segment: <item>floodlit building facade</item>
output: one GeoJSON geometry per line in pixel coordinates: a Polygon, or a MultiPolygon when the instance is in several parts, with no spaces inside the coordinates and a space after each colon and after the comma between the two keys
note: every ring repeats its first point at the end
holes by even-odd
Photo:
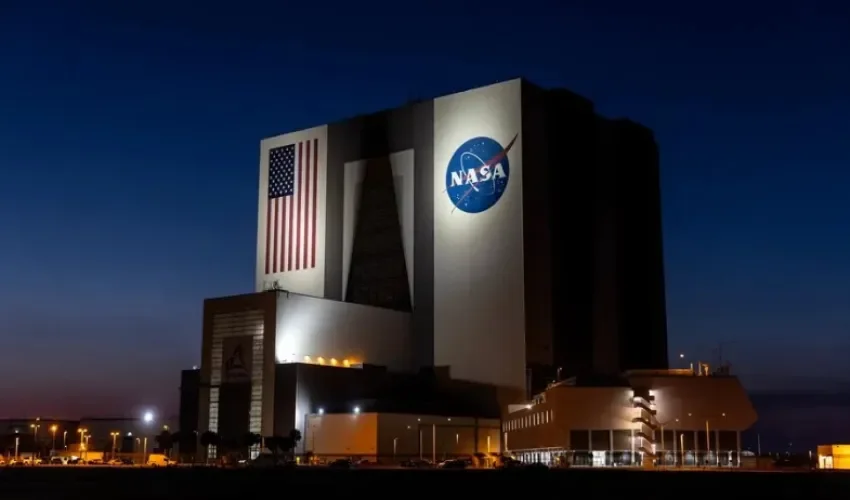
{"type": "Polygon", "coordinates": [[[552,378],[592,373],[616,374],[628,369],[662,369],[668,367],[657,147],[651,131],[631,121],[599,117],[590,101],[562,89],[547,90],[516,79],[268,138],[260,143],[255,293],[205,300],[197,430],[241,434],[247,431],[269,435],[290,425],[306,431],[306,416],[316,411],[304,389],[283,386],[278,367],[295,364],[354,370],[370,365],[383,366],[390,373],[414,373],[435,367],[447,370],[449,379],[496,388],[497,406],[521,399],[545,387],[552,378]]]}
{"type": "Polygon", "coordinates": [[[451,458],[480,456],[490,457],[501,452],[500,419],[488,419],[411,414],[373,413],[362,413],[358,406],[346,413],[330,414],[322,412],[308,416],[307,433],[303,437],[306,451],[325,462],[339,458],[353,458],[386,463],[397,463],[404,460],[423,459],[437,463],[451,458]]]}
{"type": "Polygon", "coordinates": [[[834,445],[819,445],[817,449],[818,459],[818,468],[825,470],[850,470],[850,445],[842,445],[836,444],[834,445]]]}
{"type": "Polygon", "coordinates": [[[562,461],[572,465],[593,466],[740,466],[741,433],[755,423],[757,417],[746,393],[737,378],[726,373],[710,373],[690,370],[642,370],[627,372],[621,377],[612,379],[568,380],[554,384],[530,401],[508,406],[503,422],[503,440],[506,451],[523,461],[553,464],[562,461]]]}

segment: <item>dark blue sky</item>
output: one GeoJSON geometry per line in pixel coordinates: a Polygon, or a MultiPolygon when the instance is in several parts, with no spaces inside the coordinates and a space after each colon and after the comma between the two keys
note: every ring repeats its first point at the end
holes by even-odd
{"type": "Polygon", "coordinates": [[[603,115],[630,117],[655,129],[661,150],[671,356],[684,351],[690,358],[713,359],[718,343],[724,343],[724,355],[752,389],[849,388],[850,369],[844,360],[850,346],[850,228],[846,195],[850,182],[850,58],[850,8],[843,2],[755,2],[721,0],[699,4],[678,1],[444,2],[333,3],[300,10],[242,0],[228,8],[185,2],[49,2],[20,0],[0,5],[0,351],[0,414],[126,413],[139,404],[175,409],[179,370],[199,362],[202,298],[251,291],[254,270],[259,141],[268,136],[400,104],[411,97],[429,97],[520,75],[542,85],[567,87],[594,100],[603,115]]]}

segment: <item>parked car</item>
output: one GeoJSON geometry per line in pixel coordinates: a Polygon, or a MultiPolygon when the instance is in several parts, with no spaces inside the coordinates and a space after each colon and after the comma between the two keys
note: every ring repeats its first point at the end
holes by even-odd
{"type": "Polygon", "coordinates": [[[401,466],[407,468],[430,468],[434,466],[429,460],[421,459],[414,459],[412,460],[406,460],[401,463],[401,466]]]}
{"type": "Polygon", "coordinates": [[[328,463],[328,467],[332,468],[341,469],[348,469],[353,468],[354,465],[350,459],[338,459],[328,463]]]}

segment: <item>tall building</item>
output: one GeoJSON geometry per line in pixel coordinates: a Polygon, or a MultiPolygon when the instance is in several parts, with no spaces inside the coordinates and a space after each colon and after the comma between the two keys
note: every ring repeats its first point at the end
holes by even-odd
{"type": "Polygon", "coordinates": [[[279,427],[274,411],[280,396],[296,400],[292,423],[301,426],[311,404],[306,389],[285,389],[294,395],[282,396],[281,364],[317,363],[346,369],[378,364],[396,373],[413,373],[423,367],[446,367],[451,378],[527,395],[555,379],[587,373],[616,374],[628,369],[667,368],[667,353],[657,146],[650,130],[627,120],[610,120],[596,114],[590,101],[563,90],[546,90],[517,79],[273,137],[261,141],[255,293],[205,301],[199,430],[219,428],[219,418],[232,413],[254,432],[270,433],[279,427]]]}

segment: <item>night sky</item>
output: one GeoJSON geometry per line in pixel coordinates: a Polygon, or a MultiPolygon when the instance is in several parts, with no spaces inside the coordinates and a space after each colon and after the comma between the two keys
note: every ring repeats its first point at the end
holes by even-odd
{"type": "Polygon", "coordinates": [[[592,99],[605,116],[627,116],[654,128],[661,150],[670,354],[677,365],[680,351],[693,360],[717,360],[717,346],[751,390],[850,390],[850,225],[847,193],[850,186],[850,29],[848,2],[651,1],[465,2],[306,2],[315,8],[272,7],[249,1],[231,3],[161,2],[50,2],[15,0],[0,7],[0,416],[129,414],[144,406],[175,412],[180,370],[199,363],[203,298],[252,291],[255,259],[259,141],[265,137],[521,75],[543,86],[565,86],[592,99]]]}

